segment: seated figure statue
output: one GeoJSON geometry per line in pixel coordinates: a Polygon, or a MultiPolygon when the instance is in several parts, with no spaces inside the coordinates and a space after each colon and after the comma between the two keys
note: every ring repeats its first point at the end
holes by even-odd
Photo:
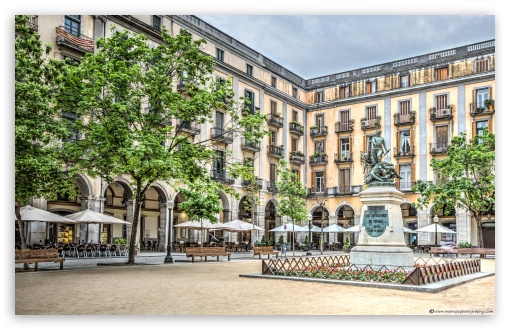
{"type": "Polygon", "coordinates": [[[394,178],[398,178],[402,179],[395,170],[394,165],[388,162],[384,162],[379,163],[372,167],[368,174],[365,177],[365,183],[368,184],[374,181],[383,182],[393,182],[394,178]]]}

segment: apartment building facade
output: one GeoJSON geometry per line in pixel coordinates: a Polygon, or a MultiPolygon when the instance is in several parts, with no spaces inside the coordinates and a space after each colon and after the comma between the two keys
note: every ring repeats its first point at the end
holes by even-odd
{"type": "MultiPolygon", "coordinates": [[[[232,138],[218,133],[229,119],[218,109],[214,123],[185,123],[190,135],[199,139],[222,137],[217,151],[219,158],[210,168],[212,178],[237,189],[240,196],[239,200],[222,192],[219,196],[224,211],[217,216],[220,222],[242,219],[264,228],[266,232],[235,234],[220,232],[214,233],[225,240],[236,241],[254,240],[275,235],[269,230],[290,221],[276,213],[276,163],[285,158],[308,190],[307,202],[313,224],[323,228],[334,223],[349,227],[359,223],[361,205],[358,194],[365,189],[363,154],[368,151],[376,131],[380,129],[390,151],[384,159],[395,164],[397,172],[404,178],[396,182],[396,187],[406,195],[401,207],[405,226],[414,229],[429,225],[436,214],[432,206],[424,210],[416,210],[410,206],[418,196],[410,190],[417,180],[434,181],[436,177],[429,165],[431,159],[444,157],[450,140],[461,131],[471,137],[485,127],[495,133],[495,102],[491,108],[484,106],[486,99],[495,100],[495,39],[454,48],[311,79],[304,79],[195,16],[179,15],[65,15],[61,16],[33,16],[32,25],[40,34],[44,44],[54,44],[52,57],[78,61],[88,52],[94,52],[95,39],[110,35],[112,26],[147,35],[150,43],[161,43],[160,31],[164,25],[175,36],[182,28],[207,42],[201,50],[215,59],[215,76],[219,79],[231,79],[236,101],[242,96],[250,100],[252,110],[268,115],[267,128],[271,135],[258,143],[247,143],[240,137],[232,138]],[[239,179],[231,179],[225,169],[227,149],[231,151],[232,159],[253,161],[258,180],[259,202],[253,212],[245,208],[246,183],[239,179]]],[[[107,213],[128,221],[133,219],[132,191],[128,176],[119,176],[115,182],[106,185],[101,179],[81,175],[76,178],[80,193],[74,200],[61,196],[57,201],[33,200],[33,205],[60,214],[68,214],[87,208],[107,213]]],[[[147,191],[142,211],[139,239],[160,241],[159,248],[163,252],[168,241],[188,239],[201,240],[199,233],[182,229],[172,230],[174,225],[187,221],[187,216],[178,208],[184,197],[160,179],[147,191]]],[[[78,241],[87,236],[94,241],[110,241],[117,237],[129,237],[129,226],[115,225],[65,226],[41,224],[30,229],[29,239],[37,243],[43,237],[56,242],[65,232],[71,241],[78,241]]],[[[466,210],[456,209],[454,214],[437,213],[441,224],[458,231],[458,235],[442,235],[439,240],[477,243],[475,222],[466,210]]],[[[494,245],[495,213],[484,217],[484,235],[486,246],[494,245]]],[[[435,240],[428,233],[406,237],[410,244],[427,245],[435,240]]],[[[355,234],[326,234],[325,240],[331,242],[357,239],[355,234]]],[[[298,241],[306,235],[298,234],[298,241]]]]}

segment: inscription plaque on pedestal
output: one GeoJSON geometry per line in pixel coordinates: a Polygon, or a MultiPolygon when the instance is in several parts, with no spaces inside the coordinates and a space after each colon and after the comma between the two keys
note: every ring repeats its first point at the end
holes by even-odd
{"type": "Polygon", "coordinates": [[[363,219],[363,225],[368,235],[374,237],[378,237],[382,235],[385,231],[389,224],[388,216],[388,212],[384,206],[368,206],[366,211],[364,211],[363,219]]]}

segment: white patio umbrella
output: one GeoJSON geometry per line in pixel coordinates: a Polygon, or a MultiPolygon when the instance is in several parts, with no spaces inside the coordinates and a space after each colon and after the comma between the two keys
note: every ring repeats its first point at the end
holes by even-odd
{"type": "Polygon", "coordinates": [[[434,233],[440,233],[457,234],[457,232],[438,224],[432,224],[415,230],[415,232],[434,233]]]}
{"type": "Polygon", "coordinates": [[[66,216],[66,217],[75,221],[79,223],[83,223],[87,224],[86,239],[86,243],[88,240],[89,224],[116,224],[133,225],[129,222],[105,214],[87,209],[86,210],[80,211],[66,216]]]}
{"type": "MultiPolygon", "coordinates": [[[[359,232],[360,230],[360,229],[359,225],[356,225],[349,228],[344,229],[343,233],[344,232],[359,232]]],[[[404,234],[405,233],[414,233],[416,232],[406,227],[403,227],[404,234]]]]}
{"type": "Polygon", "coordinates": [[[346,230],[341,226],[337,224],[334,224],[327,227],[323,228],[323,232],[333,233],[338,232],[342,232],[346,230]]]}
{"type": "Polygon", "coordinates": [[[221,223],[211,223],[209,220],[205,219],[206,220],[196,221],[192,220],[182,223],[175,225],[174,228],[183,228],[197,230],[201,230],[201,234],[203,234],[202,230],[210,229],[215,230],[221,230],[225,229],[225,225],[221,223]]]}
{"type": "Polygon", "coordinates": [[[236,232],[244,231],[255,230],[263,231],[264,229],[260,227],[241,220],[234,220],[223,224],[224,227],[223,230],[231,231],[236,232]]]}
{"type": "Polygon", "coordinates": [[[268,231],[273,232],[308,232],[308,228],[299,226],[297,225],[293,225],[292,223],[288,223],[288,224],[283,225],[270,230],[268,231]]]}
{"type": "Polygon", "coordinates": [[[27,205],[20,208],[20,212],[22,221],[36,221],[45,222],[66,223],[76,223],[76,221],[67,218],[51,212],[34,207],[30,205],[27,205]]]}

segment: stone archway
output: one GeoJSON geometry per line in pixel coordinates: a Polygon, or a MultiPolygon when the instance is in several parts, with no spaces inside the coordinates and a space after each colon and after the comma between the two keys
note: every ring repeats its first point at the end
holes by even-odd
{"type": "MultiPolygon", "coordinates": [[[[337,207],[336,212],[336,224],[345,228],[351,227],[355,225],[355,212],[353,207],[347,204],[342,204],[337,207]]],[[[347,238],[352,245],[355,241],[355,237],[356,233],[340,233],[342,232],[336,234],[335,240],[332,242],[337,244],[336,247],[340,249],[347,240],[347,238]]]]}
{"type": "Polygon", "coordinates": [[[142,203],[140,225],[140,241],[145,248],[162,252],[166,250],[168,232],[167,228],[169,212],[167,207],[168,197],[164,188],[156,182],[148,188],[144,195],[144,199],[142,203]]]}
{"type": "MultiPolygon", "coordinates": [[[[127,181],[123,179],[119,179],[109,184],[105,183],[101,189],[102,197],[104,200],[103,213],[133,223],[134,215],[133,192],[127,181]]],[[[128,243],[131,236],[131,226],[115,224],[101,226],[97,225],[100,232],[100,240],[109,242],[113,242],[118,238],[126,239],[128,243]]],[[[89,225],[89,238],[91,233],[90,234],[91,227],[89,225]]]]}

